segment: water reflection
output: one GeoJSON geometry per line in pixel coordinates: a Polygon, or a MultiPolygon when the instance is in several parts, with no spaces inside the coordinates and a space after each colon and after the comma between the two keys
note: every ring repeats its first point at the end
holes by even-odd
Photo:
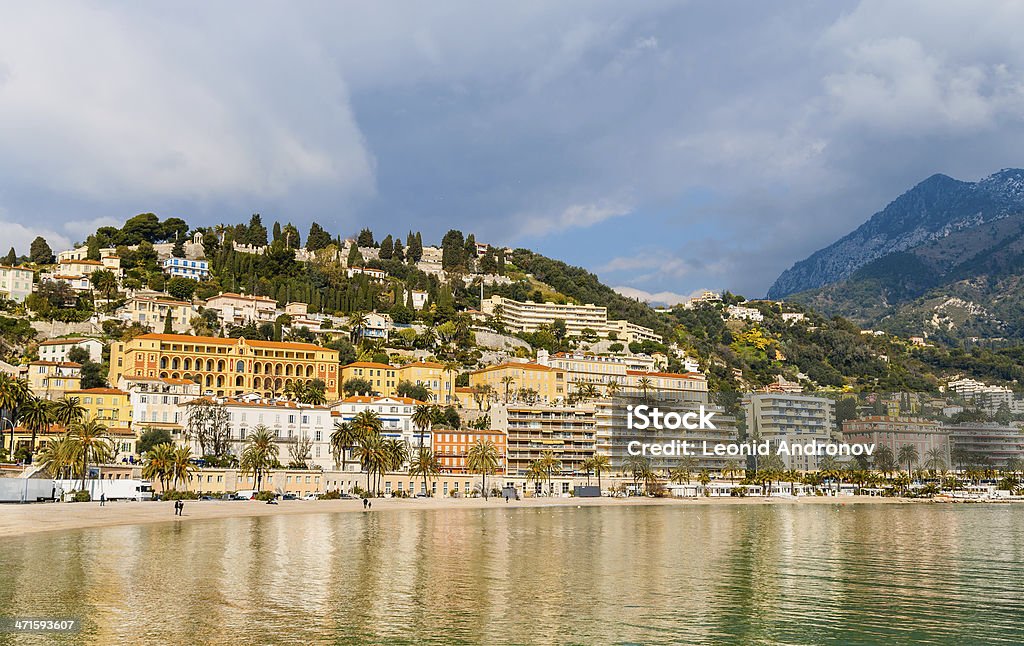
{"type": "MultiPolygon", "coordinates": [[[[1017,618],[1024,605],[1019,581],[1024,571],[1024,508],[1004,506],[870,505],[780,505],[601,508],[490,509],[242,518],[88,530],[13,539],[1,545],[0,616],[79,616],[87,622],[83,635],[63,637],[64,643],[311,643],[591,643],[634,642],[747,643],[1024,642],[1017,618]]],[[[50,643],[51,638],[20,636],[17,643],[50,643]]]]}

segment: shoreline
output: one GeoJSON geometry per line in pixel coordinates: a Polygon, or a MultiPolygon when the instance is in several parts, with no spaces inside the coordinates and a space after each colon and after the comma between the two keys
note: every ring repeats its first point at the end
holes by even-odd
{"type": "Polygon", "coordinates": [[[634,506],[772,505],[800,505],[913,504],[934,502],[928,499],[887,498],[871,496],[810,496],[795,499],[719,497],[709,498],[534,498],[505,502],[503,498],[483,498],[373,499],[374,507],[369,511],[363,511],[361,500],[280,501],[275,505],[252,501],[185,501],[184,515],[174,517],[172,501],[151,502],[110,502],[101,508],[97,502],[81,503],[37,503],[0,505],[0,537],[13,537],[41,533],[160,523],[230,518],[328,513],[383,513],[399,511],[436,511],[499,508],[505,509],[634,506]]]}

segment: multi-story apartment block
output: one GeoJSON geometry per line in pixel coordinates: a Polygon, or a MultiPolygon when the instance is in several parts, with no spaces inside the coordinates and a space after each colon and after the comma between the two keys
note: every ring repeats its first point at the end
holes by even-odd
{"type": "Polygon", "coordinates": [[[366,267],[348,267],[346,270],[347,277],[352,278],[357,275],[364,275],[372,280],[383,281],[387,279],[387,272],[383,270],[366,267]]]}
{"type": "Polygon", "coordinates": [[[163,269],[165,273],[172,277],[183,277],[196,280],[205,280],[209,275],[209,270],[208,263],[203,260],[192,260],[181,258],[172,257],[166,259],[163,264],[163,269]]]}
{"type": "Polygon", "coordinates": [[[602,395],[610,384],[613,392],[617,387],[621,387],[627,382],[627,373],[631,365],[626,358],[615,356],[605,356],[579,352],[571,353],[560,352],[550,355],[546,350],[538,350],[536,363],[565,371],[570,392],[577,391],[580,384],[591,384],[599,387],[602,395]]]}
{"type": "MultiPolygon", "coordinates": [[[[835,422],[835,401],[827,398],[786,394],[754,394],[745,402],[746,410],[747,432],[750,438],[769,441],[775,450],[783,443],[789,445],[816,442],[822,445],[835,443],[838,434],[835,422]]],[[[805,471],[817,471],[821,456],[809,455],[796,455],[780,452],[779,456],[787,468],[805,471]]]]}
{"type": "Polygon", "coordinates": [[[431,392],[431,399],[430,403],[444,405],[456,403],[455,390],[456,372],[445,370],[444,365],[436,362],[426,361],[418,361],[401,366],[397,371],[398,383],[405,381],[426,387],[431,392]]]}
{"type": "Polygon", "coordinates": [[[81,364],[73,362],[34,361],[27,365],[27,376],[32,393],[36,396],[46,399],[59,399],[68,391],[80,390],[81,384],[81,364]]]}
{"type": "Polygon", "coordinates": [[[406,397],[381,397],[354,395],[341,400],[330,406],[335,413],[335,421],[350,422],[360,413],[367,411],[374,411],[381,420],[382,426],[381,435],[386,438],[404,440],[411,450],[422,447],[429,448],[431,444],[431,434],[429,425],[424,429],[417,428],[412,420],[417,406],[425,403],[406,397]]]}
{"type": "Polygon", "coordinates": [[[388,364],[361,361],[345,365],[341,369],[342,388],[344,388],[344,383],[354,379],[366,380],[373,389],[370,393],[359,393],[364,395],[371,394],[389,397],[395,395],[398,382],[398,369],[388,364]]]}
{"type": "Polygon", "coordinates": [[[706,377],[699,373],[684,373],[650,372],[631,370],[627,370],[625,381],[622,385],[621,391],[626,394],[649,393],[656,399],[666,401],[690,401],[701,402],[706,400],[708,395],[708,386],[706,377]]]}
{"type": "Polygon", "coordinates": [[[874,444],[877,448],[886,445],[896,456],[903,445],[911,445],[917,449],[920,464],[927,462],[932,451],[936,451],[940,458],[948,465],[950,461],[949,433],[938,422],[914,417],[878,416],[870,416],[862,418],[844,421],[842,431],[844,443],[874,444]]]}
{"type": "Polygon", "coordinates": [[[217,311],[221,322],[226,325],[232,325],[243,326],[251,322],[258,323],[275,321],[277,314],[277,303],[275,299],[261,296],[239,294],[235,293],[222,293],[207,300],[204,307],[217,311]]]}
{"type": "Polygon", "coordinates": [[[536,398],[536,401],[546,404],[554,404],[563,401],[568,393],[567,374],[565,370],[533,363],[502,363],[471,372],[469,378],[470,386],[489,386],[494,394],[503,401],[517,401],[536,398]]]}
{"type": "Polygon", "coordinates": [[[172,328],[176,333],[184,333],[190,331],[192,318],[198,315],[197,309],[190,303],[151,293],[133,295],[118,312],[118,318],[129,323],[137,323],[148,326],[152,329],[163,330],[167,317],[170,316],[172,328]]]}
{"type": "Polygon", "coordinates": [[[608,321],[606,307],[589,304],[583,305],[548,303],[522,302],[495,295],[481,303],[481,310],[483,315],[500,319],[509,329],[519,332],[535,332],[543,326],[551,326],[556,319],[565,321],[567,333],[578,337],[588,330],[597,335],[607,337],[611,336],[625,342],[649,340],[661,342],[661,337],[648,328],[634,325],[625,321],[608,321]]]}
{"type": "Polygon", "coordinates": [[[121,377],[156,377],[199,381],[205,393],[220,397],[256,393],[268,398],[280,393],[292,381],[310,381],[316,379],[323,381],[327,399],[337,399],[340,393],[338,351],[304,343],[285,343],[268,341],[183,335],[145,334],[126,342],[116,342],[111,345],[109,381],[117,384],[121,377]]]}
{"type": "MultiPolygon", "coordinates": [[[[744,459],[714,454],[715,447],[736,444],[738,437],[735,417],[726,414],[722,407],[709,403],[705,389],[702,398],[693,392],[687,393],[686,398],[678,398],[677,394],[667,394],[665,398],[658,399],[661,393],[648,397],[632,392],[609,399],[597,400],[595,414],[597,439],[596,448],[598,453],[608,456],[613,473],[625,470],[628,461],[633,455],[630,451],[630,443],[667,445],[676,442],[687,442],[691,449],[698,469],[721,471],[733,461],[744,459]],[[713,428],[680,429],[630,428],[627,405],[643,405],[658,406],[662,412],[691,413],[699,415],[701,406],[712,413],[713,428]],[[708,454],[703,451],[706,445],[708,454]]],[[[645,455],[652,469],[664,475],[674,468],[680,466],[683,455],[650,455],[645,455]]],[[[639,450],[639,445],[634,445],[634,451],[639,450]]]]}
{"type": "Polygon", "coordinates": [[[68,354],[72,349],[77,347],[85,349],[89,354],[89,360],[97,363],[101,361],[103,345],[98,339],[75,337],[52,339],[41,342],[39,346],[39,360],[61,363],[69,361],[68,354]]]}
{"type": "Polygon", "coordinates": [[[131,410],[133,427],[139,433],[148,428],[168,430],[175,439],[180,439],[182,431],[182,423],[183,409],[180,405],[197,398],[202,394],[200,385],[190,380],[153,377],[123,377],[117,385],[128,394],[131,410]]]}
{"type": "MultiPolygon", "coordinates": [[[[967,455],[970,462],[983,462],[997,468],[1005,468],[1011,459],[1024,459],[1024,433],[1020,427],[1011,425],[1003,425],[995,423],[962,423],[945,425],[941,429],[949,435],[951,458],[954,451],[967,455]]],[[[958,468],[960,465],[945,463],[946,468],[958,468]]]]}
{"type": "Polygon", "coordinates": [[[34,273],[32,270],[15,267],[4,266],[0,265],[0,297],[5,298],[20,303],[32,292],[33,279],[34,273]]]}
{"type": "MultiPolygon", "coordinates": [[[[198,409],[191,404],[204,401],[222,406],[227,415],[230,438],[236,455],[240,455],[247,438],[259,427],[266,427],[279,445],[279,461],[287,465],[292,457],[288,449],[300,440],[311,442],[308,464],[323,469],[333,468],[334,462],[330,445],[330,436],[333,430],[331,408],[283,401],[256,399],[240,400],[232,398],[201,398],[180,404],[179,408],[183,409],[182,426],[188,427],[190,416],[198,409]]],[[[201,449],[197,440],[192,437],[193,451],[198,455],[201,449]]]]}
{"type": "Polygon", "coordinates": [[[501,475],[505,473],[507,453],[506,433],[499,430],[479,430],[464,428],[460,430],[443,429],[435,430],[432,435],[432,441],[433,451],[439,462],[443,472],[457,474],[468,473],[467,459],[469,450],[479,441],[490,442],[494,445],[498,458],[498,466],[494,475],[501,475]]]}
{"type": "Polygon", "coordinates": [[[554,476],[583,473],[583,462],[594,455],[596,442],[595,408],[591,405],[557,406],[522,404],[499,404],[490,409],[492,426],[507,433],[507,475],[525,477],[532,463],[542,457],[548,450],[561,463],[561,469],[554,476]]]}

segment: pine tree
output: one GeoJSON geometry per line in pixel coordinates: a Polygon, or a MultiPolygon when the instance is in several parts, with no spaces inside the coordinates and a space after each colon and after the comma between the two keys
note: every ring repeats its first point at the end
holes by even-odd
{"type": "Polygon", "coordinates": [[[261,216],[258,212],[251,216],[249,225],[246,231],[244,243],[257,247],[265,246],[268,244],[267,237],[267,231],[266,227],[262,225],[261,216]]]}
{"type": "Polygon", "coordinates": [[[445,271],[456,268],[465,267],[465,241],[461,231],[452,229],[448,231],[442,239],[442,267],[445,271]]]}
{"type": "Polygon", "coordinates": [[[176,240],[171,252],[172,257],[179,258],[185,258],[184,238],[180,238],[176,240]]]}
{"type": "Polygon", "coordinates": [[[350,248],[347,261],[347,267],[360,267],[364,264],[364,260],[359,249],[357,244],[353,243],[350,248]]]}
{"type": "Polygon", "coordinates": [[[100,245],[98,237],[95,235],[90,235],[87,240],[87,254],[86,259],[89,260],[97,261],[101,260],[100,255],[100,245]]]}
{"type": "Polygon", "coordinates": [[[54,256],[51,248],[43,236],[37,236],[32,242],[30,246],[30,252],[29,257],[32,262],[38,264],[52,264],[54,260],[54,256]]]}
{"type": "Polygon", "coordinates": [[[405,255],[401,240],[399,236],[396,236],[394,240],[393,253],[393,259],[394,259],[403,263],[405,259],[405,255]]]}
{"type": "Polygon", "coordinates": [[[273,225],[272,234],[272,240],[277,241],[282,239],[282,231],[280,223],[276,220],[273,225]]]}
{"type": "Polygon", "coordinates": [[[422,257],[422,245],[420,233],[414,234],[410,231],[407,237],[406,254],[406,258],[411,262],[418,262],[422,257]]]}
{"type": "Polygon", "coordinates": [[[3,261],[4,265],[12,267],[17,264],[17,255],[15,250],[12,246],[3,261]]]}
{"type": "Polygon", "coordinates": [[[306,249],[310,251],[316,251],[325,248],[331,244],[332,240],[330,234],[325,231],[317,222],[313,222],[307,236],[306,249]]]}
{"type": "Polygon", "coordinates": [[[371,247],[375,246],[373,235],[373,232],[368,228],[363,228],[360,232],[357,238],[357,244],[362,247],[371,247]]]}
{"type": "Polygon", "coordinates": [[[388,260],[392,259],[394,250],[392,235],[387,235],[381,243],[379,250],[379,258],[382,260],[388,260]]]}
{"type": "Polygon", "coordinates": [[[171,314],[172,311],[169,307],[164,323],[164,334],[173,334],[174,332],[172,323],[171,314]]]}

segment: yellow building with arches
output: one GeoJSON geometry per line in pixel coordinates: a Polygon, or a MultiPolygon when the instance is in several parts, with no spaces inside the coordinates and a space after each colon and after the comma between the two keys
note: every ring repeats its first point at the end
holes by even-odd
{"type": "Polygon", "coordinates": [[[327,400],[338,399],[340,390],[339,352],[311,344],[168,334],[145,334],[126,342],[111,343],[109,382],[117,385],[122,377],[145,377],[193,380],[200,384],[204,393],[216,396],[238,396],[248,393],[258,393],[265,397],[280,395],[288,384],[294,381],[323,380],[327,400]]]}

